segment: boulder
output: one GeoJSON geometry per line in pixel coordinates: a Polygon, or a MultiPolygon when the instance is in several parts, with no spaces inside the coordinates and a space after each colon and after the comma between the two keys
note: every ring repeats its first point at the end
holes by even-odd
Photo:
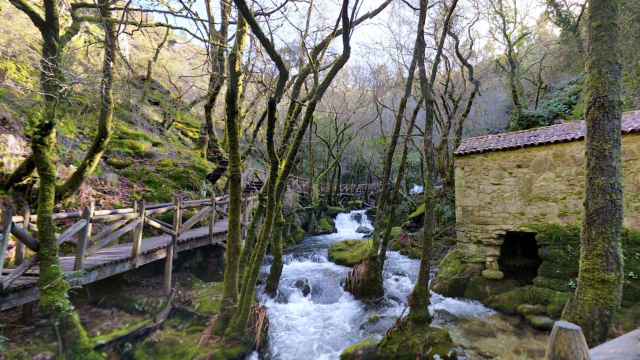
{"type": "Polygon", "coordinates": [[[547,331],[552,329],[555,322],[556,321],[546,316],[536,315],[531,315],[526,317],[527,321],[535,328],[539,330],[542,330],[547,331]]]}
{"type": "Polygon", "coordinates": [[[354,231],[357,233],[365,234],[369,234],[373,232],[373,229],[367,226],[361,225],[354,231]]]}
{"type": "Polygon", "coordinates": [[[293,286],[301,291],[302,295],[305,297],[311,293],[311,286],[308,279],[304,278],[303,279],[299,279],[294,282],[293,286]]]}
{"type": "Polygon", "coordinates": [[[353,266],[363,261],[368,255],[373,241],[365,240],[347,240],[333,244],[329,249],[328,256],[329,254],[329,260],[339,265],[348,266],[353,266]]]}

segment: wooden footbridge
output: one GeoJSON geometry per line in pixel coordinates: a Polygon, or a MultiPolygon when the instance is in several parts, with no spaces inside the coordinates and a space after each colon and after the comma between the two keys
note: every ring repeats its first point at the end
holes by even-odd
{"type": "MultiPolygon", "coordinates": [[[[150,204],[138,200],[133,208],[95,210],[92,203],[81,211],[56,213],[52,216],[59,228],[64,228],[57,237],[59,244],[74,243],[74,253],[60,257],[60,265],[71,286],[83,286],[136,268],[146,264],[164,259],[164,286],[167,291],[171,290],[173,262],[180,252],[210,245],[224,245],[227,229],[227,196],[209,199],[195,200],[175,199],[173,203],[150,204]],[[159,219],[160,214],[163,219],[172,218],[171,224],[159,219]]],[[[5,213],[4,226],[0,240],[0,311],[36,301],[39,296],[38,283],[38,247],[36,222],[38,217],[30,214],[28,210],[22,215],[14,215],[9,208],[5,213]],[[15,238],[13,268],[7,266],[6,255],[11,238],[15,238]]],[[[249,195],[243,198],[243,225],[249,221],[248,217],[255,202],[255,197],[249,195]]]]}

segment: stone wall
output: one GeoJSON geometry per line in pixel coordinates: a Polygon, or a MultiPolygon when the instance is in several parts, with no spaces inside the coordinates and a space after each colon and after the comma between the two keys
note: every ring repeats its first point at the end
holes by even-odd
{"type": "MultiPolygon", "coordinates": [[[[507,231],[527,231],[527,225],[538,224],[577,224],[581,223],[585,170],[584,143],[580,141],[538,146],[506,151],[500,151],[461,156],[456,158],[455,178],[456,184],[456,211],[458,248],[465,262],[483,264],[486,270],[498,270],[497,258],[500,254],[500,246],[507,231]]],[[[640,230],[640,135],[631,134],[623,136],[624,181],[625,195],[625,227],[640,230]]]]}

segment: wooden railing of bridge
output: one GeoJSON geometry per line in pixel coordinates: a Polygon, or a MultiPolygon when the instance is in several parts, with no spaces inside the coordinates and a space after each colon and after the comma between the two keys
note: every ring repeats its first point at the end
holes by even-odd
{"type": "MultiPolygon", "coordinates": [[[[118,209],[95,209],[93,203],[79,211],[54,213],[53,219],[62,230],[57,236],[58,244],[75,243],[74,255],[60,257],[60,265],[71,285],[85,285],[138,267],[165,258],[164,277],[164,287],[168,294],[172,286],[173,261],[178,252],[212,244],[224,245],[228,196],[195,200],[187,200],[177,196],[172,203],[146,204],[142,201],[136,201],[134,207],[118,209]],[[172,224],[159,219],[158,214],[172,213],[172,224]],[[157,235],[145,238],[144,234],[157,235]]],[[[37,238],[37,217],[27,210],[21,215],[15,215],[10,207],[4,210],[2,237],[0,241],[0,311],[37,300],[38,255],[39,245],[37,238]],[[16,239],[16,244],[13,268],[5,268],[7,250],[11,236],[16,239]],[[27,258],[27,252],[32,254],[27,258]]],[[[243,198],[243,226],[247,224],[251,210],[255,203],[255,196],[248,195],[243,198]]]]}

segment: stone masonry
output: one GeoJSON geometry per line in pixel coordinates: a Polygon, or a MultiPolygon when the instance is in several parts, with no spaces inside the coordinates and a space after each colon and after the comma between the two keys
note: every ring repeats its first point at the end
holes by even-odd
{"type": "MultiPolygon", "coordinates": [[[[456,153],[455,175],[456,191],[457,247],[462,252],[465,262],[483,264],[486,270],[497,271],[501,245],[507,231],[527,231],[527,225],[550,223],[565,224],[579,224],[582,220],[585,166],[584,145],[584,125],[581,121],[526,131],[466,139],[456,153]]],[[[640,133],[640,112],[625,114],[623,125],[623,150],[625,202],[625,227],[640,230],[640,133]]]]}

